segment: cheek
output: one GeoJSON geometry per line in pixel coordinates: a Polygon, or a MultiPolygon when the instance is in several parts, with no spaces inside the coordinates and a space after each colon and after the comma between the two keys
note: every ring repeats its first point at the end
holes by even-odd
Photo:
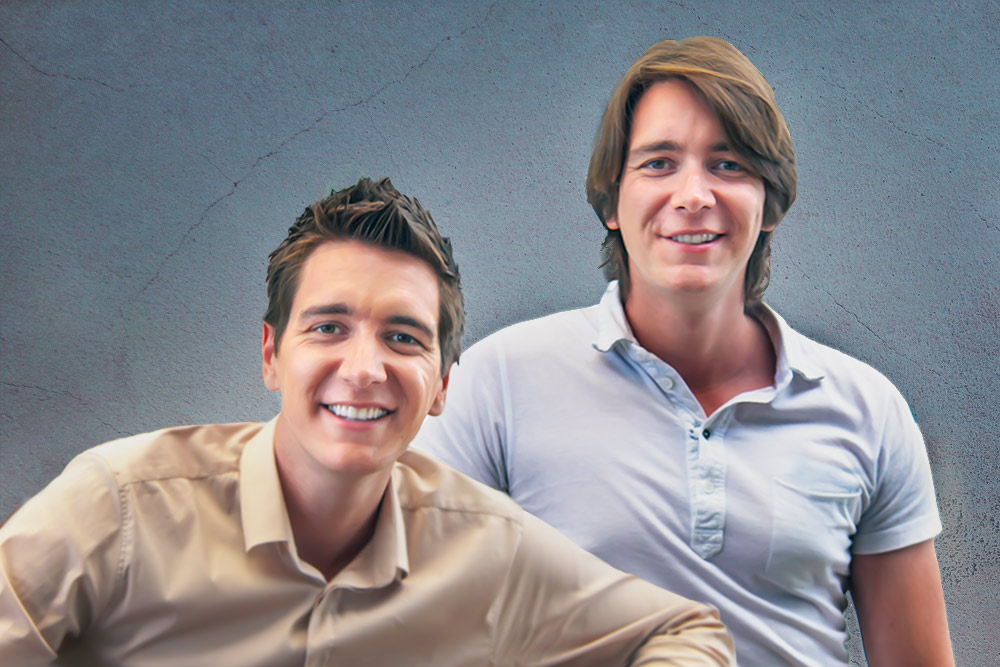
{"type": "Polygon", "coordinates": [[[312,391],[317,384],[335,370],[335,365],[331,359],[326,359],[323,355],[312,353],[299,353],[293,363],[287,366],[287,378],[298,391],[312,391]]]}
{"type": "Polygon", "coordinates": [[[619,216],[624,212],[634,212],[644,206],[644,202],[649,198],[648,186],[649,185],[631,175],[629,175],[624,178],[619,190],[618,197],[618,206],[617,211],[619,216]]]}
{"type": "Polygon", "coordinates": [[[637,181],[631,186],[627,204],[633,218],[646,219],[654,212],[663,206],[668,202],[670,194],[664,184],[651,181],[637,181]]]}
{"type": "Polygon", "coordinates": [[[730,200],[730,214],[741,221],[748,231],[759,229],[763,219],[764,194],[762,186],[760,188],[749,186],[738,191],[733,192],[730,200]]]}
{"type": "Polygon", "coordinates": [[[441,382],[435,371],[425,369],[421,369],[420,371],[411,375],[407,383],[409,390],[409,396],[410,402],[414,409],[424,412],[429,409],[441,387],[441,382]]]}

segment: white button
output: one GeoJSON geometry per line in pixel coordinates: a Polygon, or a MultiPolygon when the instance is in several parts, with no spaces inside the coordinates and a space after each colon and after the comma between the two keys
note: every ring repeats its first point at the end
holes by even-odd
{"type": "Polygon", "coordinates": [[[671,378],[667,377],[662,377],[661,380],[663,388],[669,389],[674,386],[674,382],[671,378]]]}
{"type": "Polygon", "coordinates": [[[705,482],[704,487],[704,492],[709,495],[714,493],[716,486],[711,482],[705,482]]]}

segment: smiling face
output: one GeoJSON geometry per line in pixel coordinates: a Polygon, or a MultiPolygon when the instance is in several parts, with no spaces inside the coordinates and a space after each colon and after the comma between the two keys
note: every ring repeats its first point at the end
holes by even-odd
{"type": "Polygon", "coordinates": [[[340,472],[362,475],[386,469],[402,454],[428,414],[439,415],[444,405],[447,378],[441,377],[441,355],[438,338],[439,280],[428,264],[410,254],[353,241],[327,241],[313,250],[303,265],[288,320],[276,353],[273,327],[265,323],[262,349],[264,380],[269,389],[282,391],[282,406],[274,435],[279,459],[340,472]]]}
{"type": "Polygon", "coordinates": [[[617,213],[608,219],[607,227],[620,230],[628,255],[631,284],[628,299],[646,299],[669,295],[696,294],[708,299],[737,299],[742,304],[744,276],[749,258],[761,228],[765,192],[762,180],[747,170],[747,161],[733,150],[714,111],[691,84],[681,79],[670,79],[649,86],[634,109],[629,147],[621,175],[617,213]]]}

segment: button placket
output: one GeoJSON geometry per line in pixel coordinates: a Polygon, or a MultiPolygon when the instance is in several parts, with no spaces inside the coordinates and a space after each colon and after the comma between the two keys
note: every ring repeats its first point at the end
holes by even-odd
{"type": "Polygon", "coordinates": [[[633,342],[629,342],[624,355],[632,366],[650,378],[678,410],[689,415],[691,420],[686,446],[686,463],[689,488],[689,500],[691,524],[690,543],[693,550],[706,560],[722,550],[725,524],[725,464],[720,425],[724,425],[725,417],[712,415],[713,426],[706,426],[699,404],[668,365],[633,342]]]}
{"type": "Polygon", "coordinates": [[[629,341],[625,353],[633,366],[647,375],[659,388],[665,394],[671,397],[677,396],[674,391],[679,383],[674,377],[670,367],[664,362],[634,342],[629,341]]]}
{"type": "Polygon", "coordinates": [[[305,666],[310,667],[328,664],[330,646],[336,645],[336,635],[333,630],[337,617],[337,610],[342,590],[330,582],[325,587],[317,593],[313,603],[306,629],[306,657],[305,666]]]}
{"type": "MultiPolygon", "coordinates": [[[[706,427],[704,422],[694,419],[689,430],[688,447],[688,462],[691,509],[691,548],[705,560],[717,554],[723,548],[725,521],[726,498],[725,489],[726,469],[722,433],[717,427],[706,427]]],[[[715,419],[716,426],[725,419],[715,419]]]]}

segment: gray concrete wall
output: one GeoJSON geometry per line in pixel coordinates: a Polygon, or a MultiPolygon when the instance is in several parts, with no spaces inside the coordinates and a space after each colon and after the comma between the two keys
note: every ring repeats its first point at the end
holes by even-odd
{"type": "Polygon", "coordinates": [[[0,8],[0,516],[8,513],[52,478],[76,452],[107,439],[174,424],[269,418],[279,406],[259,380],[259,341],[266,256],[306,204],[362,175],[387,176],[429,208],[454,243],[463,272],[469,317],[467,344],[510,322],[596,301],[604,285],[597,267],[602,228],[584,200],[583,182],[594,130],[610,89],[627,65],[655,40],[701,34],[719,35],[741,48],[770,79],[792,132],[799,163],[799,199],[777,232],[768,300],[798,329],[881,368],[907,396],[926,436],[945,527],[938,544],[953,638],[960,665],[1000,665],[1000,498],[996,393],[1000,383],[1000,211],[1000,115],[997,110],[1000,21],[995,1],[937,3],[521,2],[378,3],[352,2],[5,2],[0,8]]]}

